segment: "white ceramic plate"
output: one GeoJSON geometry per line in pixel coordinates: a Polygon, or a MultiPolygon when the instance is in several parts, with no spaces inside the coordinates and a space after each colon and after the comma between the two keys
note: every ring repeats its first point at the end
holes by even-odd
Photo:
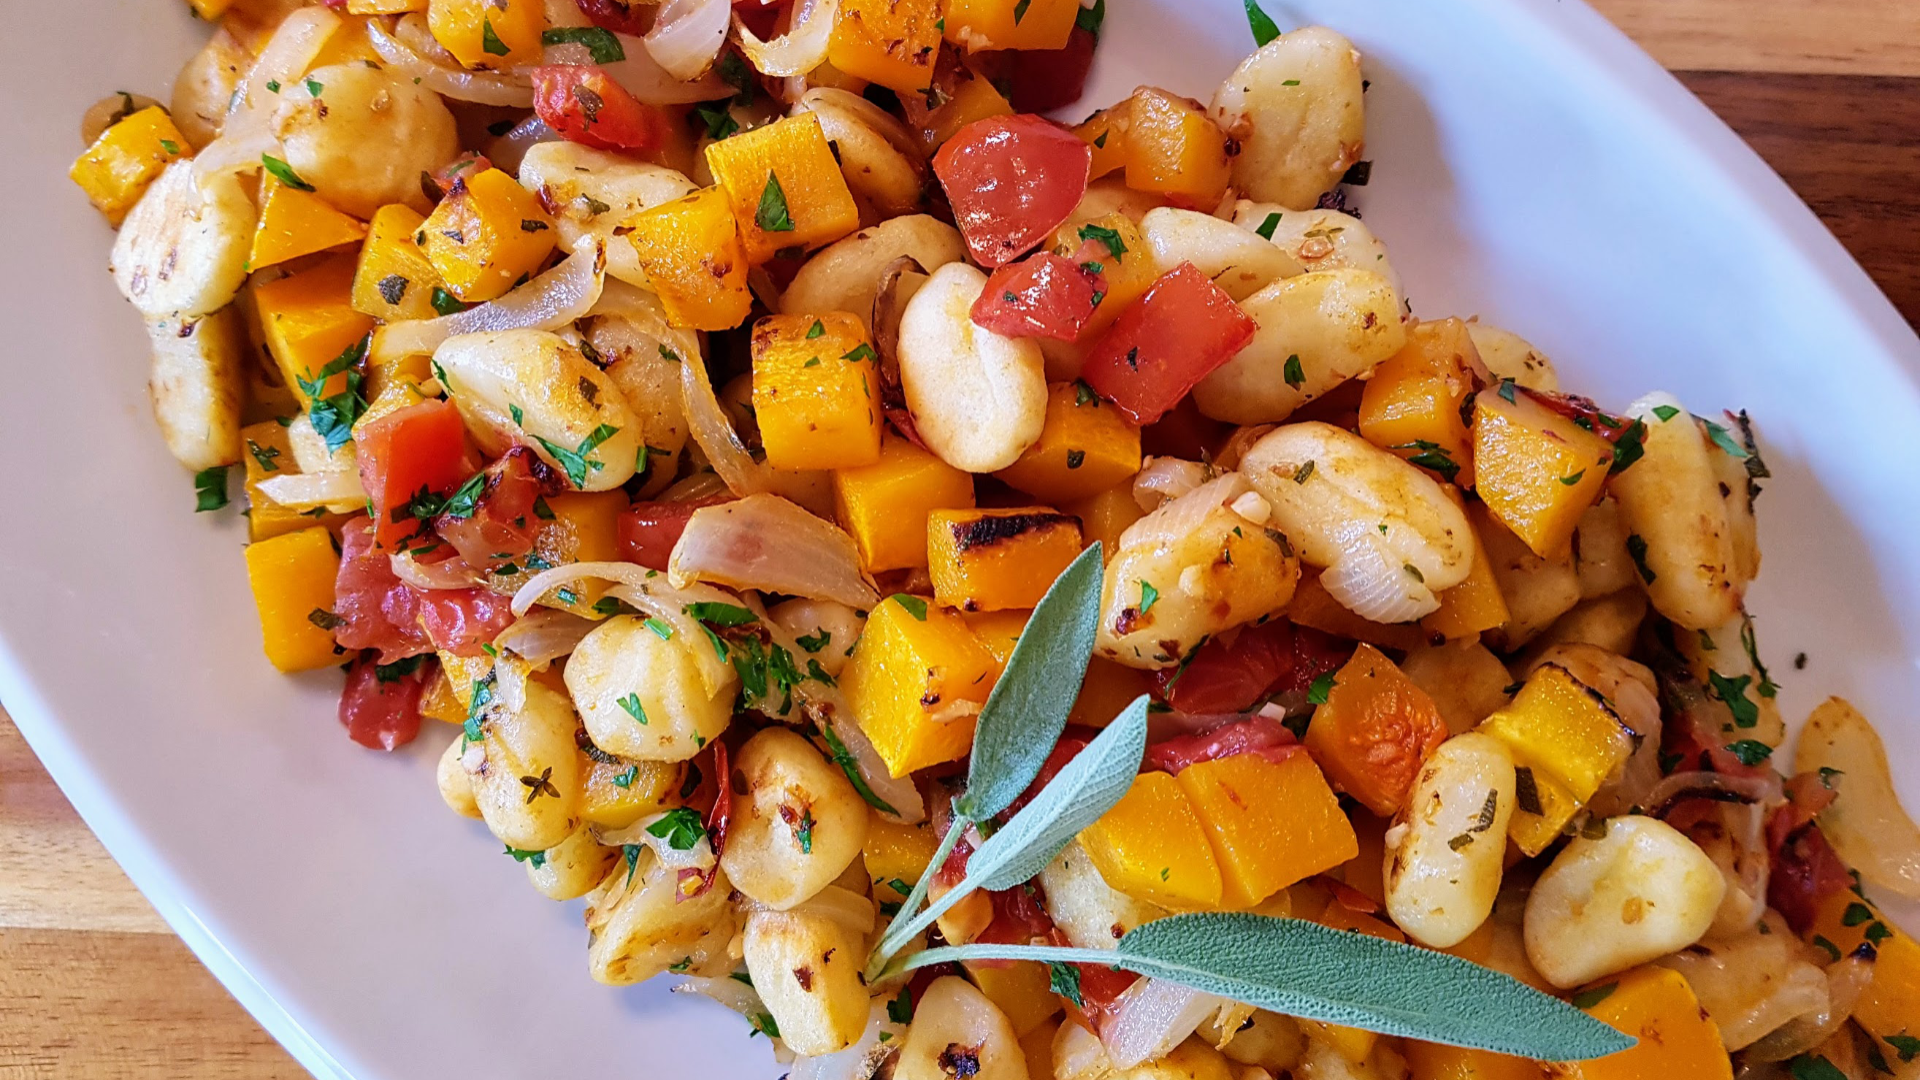
{"type": "MultiPolygon", "coordinates": [[[[662,984],[615,992],[588,981],[579,908],[541,899],[480,826],[445,812],[430,776],[444,730],[391,758],[350,745],[333,719],[337,674],[282,679],[263,661],[239,551],[245,533],[238,516],[194,516],[190,478],[166,456],[147,410],[143,333],[104,272],[110,233],[65,176],[82,108],[110,90],[160,91],[203,34],[176,1],[43,0],[8,5],[12,55],[0,69],[0,130],[14,164],[0,175],[0,281],[10,332],[0,399],[0,493],[13,518],[0,534],[0,697],[88,824],[215,974],[315,1075],[332,1080],[615,1075],[773,1077],[782,1072],[738,1020],[714,1006],[670,997],[662,984]]],[[[1482,314],[1531,338],[1557,360],[1569,385],[1616,407],[1654,386],[1675,391],[1697,411],[1751,408],[1775,476],[1760,504],[1766,568],[1753,594],[1762,643],[1795,718],[1829,692],[1849,695],[1881,723],[1897,762],[1915,760],[1920,733],[1906,706],[1920,695],[1920,483],[1907,436],[1920,428],[1920,342],[1816,219],[1731,131],[1579,0],[1267,0],[1282,26],[1321,21],[1347,32],[1368,55],[1370,185],[1357,201],[1390,246],[1419,315],[1482,314]]],[[[1090,103],[1108,103],[1145,82],[1203,97],[1253,45],[1235,0],[1113,0],[1090,103]]],[[[1910,805],[1920,805],[1920,775],[1901,777],[1910,805]]]]}

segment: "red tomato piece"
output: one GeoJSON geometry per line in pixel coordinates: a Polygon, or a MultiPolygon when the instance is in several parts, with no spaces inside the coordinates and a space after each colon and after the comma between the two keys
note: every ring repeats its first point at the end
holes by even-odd
{"type": "Polygon", "coordinates": [[[1306,692],[1317,678],[1328,672],[1336,671],[1351,659],[1357,643],[1310,628],[1296,625],[1293,629],[1293,662],[1291,668],[1270,688],[1270,693],[1306,692]]]}
{"type": "Polygon", "coordinates": [[[376,542],[383,552],[406,548],[416,539],[432,540],[429,521],[414,515],[413,499],[422,498],[419,509],[432,505],[426,500],[450,495],[474,474],[478,465],[467,444],[464,424],[456,408],[445,400],[431,400],[401,409],[357,428],[354,435],[360,474],[377,522],[376,542]]]}
{"type": "Polygon", "coordinates": [[[1080,1010],[1097,1032],[1102,1032],[1113,1017],[1117,1000],[1139,980],[1140,976],[1102,964],[1074,964],[1081,974],[1080,989],[1082,1004],[1080,1010]]]}
{"type": "MultiPolygon", "coordinates": [[[[729,755],[725,743],[717,741],[713,744],[699,787],[704,788],[708,785],[704,774],[709,772],[714,776],[713,801],[705,816],[705,825],[717,864],[705,871],[690,868],[680,869],[675,882],[682,899],[689,899],[702,895],[712,887],[719,867],[717,861],[725,846],[730,820],[733,789],[729,755]]],[[[691,768],[700,769],[696,762],[691,768]]]]}
{"type": "Polygon", "coordinates": [[[493,167],[488,157],[476,151],[469,151],[432,174],[427,194],[437,200],[444,197],[461,177],[476,175],[493,167]]]}
{"type": "Polygon", "coordinates": [[[638,37],[643,36],[651,29],[657,7],[652,4],[629,3],[625,0],[575,0],[577,7],[594,25],[614,32],[638,37]]]}
{"type": "Polygon", "coordinates": [[[980,119],[959,130],[936,154],[932,165],[946,192],[957,223],[976,262],[995,268],[1016,258],[1041,243],[1071,213],[1086,191],[1093,148],[1065,128],[1034,115],[1010,115],[980,119]]]}
{"type": "Polygon", "coordinates": [[[552,470],[530,448],[515,446],[483,471],[481,487],[470,501],[458,500],[434,519],[434,527],[470,567],[491,567],[522,556],[532,550],[537,522],[536,502],[544,491],[557,486],[552,470]]]}
{"type": "Polygon", "coordinates": [[[1172,409],[1201,379],[1236,355],[1253,338],[1258,325],[1222,290],[1189,262],[1157,279],[1141,297],[1125,309],[1105,335],[1093,345],[1081,377],[1099,393],[1110,400],[1136,425],[1150,424],[1172,409]]]}
{"type": "Polygon", "coordinates": [[[460,656],[477,655],[514,621],[510,597],[482,588],[415,590],[419,621],[435,647],[460,656]]]}
{"type": "Polygon", "coordinates": [[[1280,618],[1263,625],[1244,628],[1229,644],[1218,637],[1207,641],[1183,667],[1156,673],[1155,678],[1160,695],[1178,712],[1202,715],[1244,712],[1272,693],[1276,682],[1291,673],[1294,663],[1294,625],[1280,618]]]}
{"type": "Polygon", "coordinates": [[[1174,738],[1148,746],[1142,765],[1143,771],[1160,771],[1176,775],[1186,768],[1204,762],[1251,752],[1276,763],[1304,750],[1294,735],[1277,720],[1264,716],[1255,716],[1246,720],[1226,725],[1211,732],[1174,738]]]}
{"type": "Polygon", "coordinates": [[[1700,770],[1741,777],[1763,777],[1773,770],[1769,764],[1748,765],[1726,747],[1719,734],[1718,727],[1704,706],[1683,707],[1671,712],[1663,731],[1663,748],[1669,756],[1678,755],[1673,768],[1668,772],[1700,770]]]}
{"type": "Polygon", "coordinates": [[[343,621],[335,630],[336,641],[347,650],[377,649],[383,664],[434,650],[432,641],[418,623],[417,591],[400,581],[391,571],[390,556],[374,546],[372,523],[364,516],[348,521],[343,528],[341,565],[336,579],[335,615],[343,621]]]}
{"type": "Polygon", "coordinates": [[[1845,864],[1832,849],[1817,824],[1808,824],[1792,834],[1773,854],[1768,881],[1768,903],[1782,914],[1796,932],[1804,933],[1813,923],[1826,898],[1853,885],[1853,880],[1845,864]]]}
{"type": "Polygon", "coordinates": [[[411,669],[403,671],[378,663],[373,656],[364,654],[350,666],[337,715],[352,741],[369,748],[392,751],[413,741],[421,724],[420,701],[424,687],[438,665],[432,657],[412,663],[411,669]]]}
{"type": "Polygon", "coordinates": [[[1010,100],[1014,109],[1022,113],[1049,113],[1073,104],[1081,98],[1091,68],[1098,38],[1083,27],[1075,26],[1066,46],[1057,50],[1028,50],[1009,53],[1008,74],[1012,91],[1010,100]]]}
{"type": "Polygon", "coordinates": [[[1106,291],[1104,275],[1058,255],[1046,251],[997,269],[990,275],[985,289],[970,311],[973,323],[1007,337],[1045,337],[1063,341],[1076,340],[1106,291]]]}
{"type": "MultiPolygon", "coordinates": [[[[1020,886],[1008,890],[989,893],[993,911],[993,918],[975,941],[976,943],[1025,945],[1067,945],[1066,940],[1035,896],[1027,887],[1020,886]]],[[[986,966],[1008,966],[1013,961],[986,961],[986,966]]]]}
{"type": "Polygon", "coordinates": [[[566,139],[602,150],[646,151],[658,147],[666,136],[670,119],[663,109],[642,103],[597,65],[545,65],[532,69],[535,111],[541,120],[566,139]]]}
{"type": "Polygon", "coordinates": [[[717,495],[691,500],[667,502],[639,502],[620,513],[618,520],[618,538],[623,559],[656,570],[665,571],[673,548],[684,531],[694,510],[730,501],[731,495],[717,495]]]}

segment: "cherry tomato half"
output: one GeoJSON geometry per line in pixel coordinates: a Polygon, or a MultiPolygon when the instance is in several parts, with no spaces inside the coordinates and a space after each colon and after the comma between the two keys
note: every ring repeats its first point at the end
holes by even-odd
{"type": "Polygon", "coordinates": [[[666,137],[670,118],[664,110],[641,102],[599,67],[587,65],[544,65],[533,69],[534,109],[541,120],[566,139],[601,150],[645,151],[657,148],[666,137]]]}
{"type": "Polygon", "coordinates": [[[1092,264],[1077,264],[1060,255],[1043,252],[993,271],[981,296],[970,310],[973,323],[1006,337],[1045,337],[1063,341],[1076,341],[1104,294],[1104,275],[1089,268],[1092,264]]]}
{"type": "Polygon", "coordinates": [[[1122,312],[1110,330],[1093,345],[1081,377],[1099,393],[1110,400],[1136,425],[1150,424],[1172,409],[1201,379],[1237,354],[1253,338],[1258,325],[1222,290],[1189,262],[1156,280],[1142,296],[1122,312]]]}
{"type": "Polygon", "coordinates": [[[1091,147],[1068,130],[1036,115],[993,116],[967,125],[941,146],[932,165],[946,192],[959,227],[974,259],[983,266],[996,267],[1011,261],[1041,243],[1069,215],[1085,193],[1091,164],[1091,147]]]}

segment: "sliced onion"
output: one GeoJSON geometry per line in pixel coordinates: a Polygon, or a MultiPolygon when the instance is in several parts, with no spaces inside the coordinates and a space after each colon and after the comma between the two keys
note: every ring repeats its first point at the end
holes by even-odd
{"type": "Polygon", "coordinates": [[[1054,1077],[1058,1080],[1118,1080],[1121,1074],[1115,1067],[1099,1037],[1079,1023],[1064,1023],[1058,1031],[1054,1045],[1054,1077]]]}
{"type": "Polygon", "coordinates": [[[490,141],[485,148],[485,156],[496,168],[517,175],[525,155],[533,146],[543,143],[559,141],[563,138],[536,115],[523,119],[505,134],[490,141]]]}
{"type": "Polygon", "coordinates": [[[511,651],[536,667],[541,667],[560,657],[569,655],[599,623],[567,612],[551,609],[543,609],[530,612],[517,620],[495,638],[494,643],[499,649],[511,651]]]}
{"type": "Polygon", "coordinates": [[[403,76],[417,80],[419,84],[448,98],[482,104],[530,109],[534,101],[530,83],[514,76],[493,72],[479,72],[433,62],[426,58],[411,45],[383,29],[378,20],[367,20],[367,32],[372,48],[392,70],[403,76]]]}
{"type": "Polygon", "coordinates": [[[327,472],[287,474],[268,478],[257,484],[260,493],[279,506],[294,510],[326,509],[335,512],[350,512],[363,506],[368,499],[357,470],[333,470],[327,472]]]}
{"type": "Polygon", "coordinates": [[[1143,510],[1150,512],[1208,482],[1213,477],[1205,464],[1172,457],[1160,456],[1147,458],[1142,469],[1135,477],[1132,490],[1135,501],[1143,510]]]}
{"type": "Polygon", "coordinates": [[[725,43],[732,10],[730,0],[668,0],[659,7],[653,27],[642,40],[645,49],[664,71],[673,78],[684,81],[697,79],[709,71],[725,43]]]}
{"type": "Polygon", "coordinates": [[[462,334],[529,328],[553,331],[585,316],[599,299],[604,282],[604,247],[597,237],[584,237],[572,255],[531,281],[493,301],[451,315],[430,319],[389,323],[376,330],[370,352],[373,364],[393,363],[412,355],[430,355],[448,338],[462,334]]]}
{"type": "Polygon", "coordinates": [[[705,996],[750,1019],[766,1013],[765,1005],[755,989],[749,984],[730,977],[714,978],[690,977],[680,984],[673,987],[672,992],[705,996]]]}
{"type": "MultiPolygon", "coordinates": [[[[285,17],[261,51],[246,80],[244,94],[236,97],[230,115],[267,112],[281,99],[269,85],[292,86],[306,72],[332,36],[342,25],[342,19],[324,6],[298,8],[285,17]]],[[[369,19],[369,28],[376,24],[369,19]]]]}
{"type": "Polygon", "coordinates": [[[597,841],[606,846],[644,845],[651,848],[662,867],[675,871],[688,870],[704,872],[714,867],[718,860],[707,836],[703,834],[694,844],[684,849],[676,849],[663,837],[655,834],[649,830],[668,815],[664,812],[651,815],[621,829],[601,830],[597,832],[597,841]]]}
{"type": "Polygon", "coordinates": [[[203,184],[211,178],[226,174],[256,171],[261,167],[263,154],[278,154],[279,141],[263,118],[256,122],[232,121],[221,134],[193,158],[196,180],[203,184]]]}
{"type": "Polygon", "coordinates": [[[653,55],[642,39],[616,34],[626,59],[601,67],[605,73],[643,103],[659,105],[689,104],[731,97],[737,90],[709,71],[691,80],[682,80],[667,71],[653,55]]]}
{"type": "MultiPolygon", "coordinates": [[[[596,579],[617,583],[607,593],[668,624],[674,635],[690,642],[702,638],[700,625],[684,612],[686,607],[695,602],[738,603],[739,597],[709,586],[694,585],[684,589],[673,589],[665,575],[629,562],[587,562],[562,565],[539,573],[527,581],[515,594],[511,605],[515,615],[523,615],[550,589],[579,580],[596,579]]],[[[695,648],[690,651],[707,692],[715,693],[729,675],[729,668],[709,648],[695,648]]]]}
{"type": "Polygon", "coordinates": [[[759,493],[731,502],[695,510],[673,550],[669,565],[670,582],[678,588],[700,581],[736,589],[748,589],[838,602],[860,609],[872,608],[880,595],[861,570],[858,551],[851,537],[842,529],[777,496],[759,493]]]}
{"type": "Polygon", "coordinates": [[[402,582],[422,590],[447,590],[468,588],[486,584],[487,575],[457,556],[432,563],[419,563],[410,550],[389,556],[392,571],[402,582]]]}
{"type": "Polygon", "coordinates": [[[1776,773],[1753,777],[1741,777],[1706,771],[1674,772],[1649,791],[1645,803],[1651,816],[1663,817],[1678,799],[1693,796],[1753,804],[1771,805],[1784,798],[1782,786],[1776,773]]]}
{"type": "Polygon", "coordinates": [[[1764,1062],[1786,1061],[1814,1049],[1839,1031],[1850,1017],[1861,995],[1873,983],[1874,963],[1860,957],[1850,956],[1828,966],[1826,970],[1827,989],[1825,1006],[1799,1015],[1751,1044],[1746,1049],[1746,1059],[1764,1062]]]}
{"type": "Polygon", "coordinates": [[[1143,977],[1115,1000],[1109,1021],[1102,1028],[1101,1039],[1113,1064],[1121,1070],[1131,1069],[1169,1053],[1221,1007],[1225,999],[1177,983],[1143,977]]]}
{"type": "Polygon", "coordinates": [[[1842,859],[1858,869],[1869,882],[1911,899],[1920,899],[1920,830],[1902,806],[1895,790],[1884,746],[1870,722],[1847,701],[1834,696],[1813,711],[1801,735],[1794,766],[1799,773],[1835,770],[1836,799],[1819,817],[1820,826],[1842,859]]]}
{"type": "Polygon", "coordinates": [[[807,90],[793,105],[792,113],[815,111],[822,108],[851,113],[874,132],[882,136],[909,161],[924,165],[927,153],[924,147],[899,119],[858,94],[842,89],[830,87],[820,87],[807,90]]]}
{"type": "Polygon", "coordinates": [[[796,77],[812,70],[826,60],[830,35],[838,15],[839,0],[818,0],[794,11],[794,23],[787,33],[769,42],[763,42],[736,16],[733,21],[736,40],[749,61],[760,73],[777,78],[796,77]]]}
{"type": "Polygon", "coordinates": [[[787,1080],[872,1080],[889,1057],[896,1052],[907,1029],[904,1025],[893,1022],[883,1000],[875,1000],[871,1007],[868,1023],[860,1038],[847,1048],[836,1053],[814,1057],[803,1056],[796,1059],[787,1074],[787,1080]]]}
{"type": "Polygon", "coordinates": [[[1118,547],[1177,545],[1192,535],[1216,508],[1231,505],[1233,501],[1253,489],[1240,473],[1229,473],[1201,484],[1137,521],[1122,534],[1118,547]]]}
{"type": "Polygon", "coordinates": [[[629,322],[642,334],[668,346],[683,360],[699,363],[703,353],[698,333],[688,329],[672,326],[657,295],[653,292],[614,278],[606,282],[600,298],[592,310],[592,314],[616,316],[629,322]]]}
{"type": "Polygon", "coordinates": [[[876,918],[873,902],[868,896],[835,885],[828,885],[815,895],[789,908],[784,909],[750,901],[750,910],[783,911],[787,913],[813,915],[831,920],[861,935],[871,934],[875,928],[876,918]]]}

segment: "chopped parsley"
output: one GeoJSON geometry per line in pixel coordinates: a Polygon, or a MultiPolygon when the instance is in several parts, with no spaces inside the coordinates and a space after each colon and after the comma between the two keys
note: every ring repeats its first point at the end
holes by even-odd
{"type": "Polygon", "coordinates": [[[793,232],[796,226],[791,218],[786,197],[776,174],[770,171],[755,214],[755,223],[764,232],[793,232]]]}
{"type": "Polygon", "coordinates": [[[1336,672],[1328,671],[1322,673],[1314,678],[1309,686],[1307,699],[1309,704],[1318,705],[1324,705],[1328,703],[1331,693],[1336,686],[1336,672]]]}
{"type": "Polygon", "coordinates": [[[575,488],[583,488],[589,472],[604,469],[604,463],[587,457],[592,451],[616,434],[621,429],[603,423],[598,426],[573,450],[569,450],[539,436],[534,438],[561,467],[575,488]]]}
{"type": "Polygon", "coordinates": [[[510,50],[499,37],[491,24],[490,19],[483,18],[483,34],[482,38],[483,50],[487,55],[504,56],[509,54],[510,50]]]}
{"type": "Polygon", "coordinates": [[[1272,241],[1276,229],[1282,219],[1282,214],[1278,212],[1273,212],[1268,214],[1261,224],[1256,229],[1256,234],[1267,240],[1272,241]]]}
{"type": "Polygon", "coordinates": [[[1281,32],[1271,17],[1266,14],[1255,0],[1244,0],[1246,13],[1250,28],[1257,46],[1264,46],[1281,36],[1281,32]]]}
{"type": "Polygon", "coordinates": [[[276,179],[287,186],[301,191],[312,192],[315,188],[299,176],[287,162],[268,154],[262,154],[262,166],[276,179]]]}
{"type": "Polygon", "coordinates": [[[620,707],[641,725],[648,725],[649,721],[642,703],[636,692],[629,694],[617,700],[620,707]]]}
{"type": "Polygon", "coordinates": [[[1068,999],[1077,1007],[1084,1007],[1081,986],[1081,971],[1072,964],[1061,962],[1049,962],[1047,965],[1049,973],[1049,987],[1050,991],[1068,999]]]}
{"type": "Polygon", "coordinates": [[[928,606],[925,599],[905,594],[896,594],[891,597],[897,603],[917,620],[922,622],[926,621],[928,606]]]}
{"type": "Polygon", "coordinates": [[[624,49],[615,34],[599,27],[551,27],[542,32],[542,45],[578,44],[586,47],[594,64],[601,65],[619,62],[627,59],[624,49]]]}
{"type": "Polygon", "coordinates": [[[1298,389],[1306,382],[1303,367],[1298,353],[1289,355],[1283,369],[1283,377],[1289,388],[1298,389]]]}
{"type": "Polygon", "coordinates": [[[677,851],[689,851],[707,835],[700,813],[689,808],[681,807],[666,812],[659,820],[648,826],[646,831],[651,835],[664,840],[671,849],[677,851]]]}
{"type": "Polygon", "coordinates": [[[1598,986],[1575,994],[1569,999],[1576,1008],[1589,1009],[1605,1000],[1615,992],[1619,985],[1617,981],[1598,986]]]}
{"type": "Polygon", "coordinates": [[[1737,727],[1747,729],[1755,727],[1760,719],[1757,705],[1748,699],[1745,690],[1753,682],[1751,674],[1730,678],[1710,669],[1708,679],[1714,696],[1727,704],[1737,727]]]}
{"type": "Polygon", "coordinates": [[[193,480],[196,496],[196,512],[216,511],[229,505],[228,486],[229,465],[209,467],[196,473],[193,480]]]}
{"type": "Polygon", "coordinates": [[[1115,261],[1121,261],[1128,249],[1121,236],[1116,230],[1093,224],[1081,226],[1078,234],[1082,240],[1097,240],[1106,247],[1115,261]]]}
{"type": "Polygon", "coordinates": [[[1141,601],[1138,609],[1141,615],[1147,614],[1157,602],[1159,595],[1157,588],[1145,580],[1139,580],[1141,591],[1141,601]]]}

